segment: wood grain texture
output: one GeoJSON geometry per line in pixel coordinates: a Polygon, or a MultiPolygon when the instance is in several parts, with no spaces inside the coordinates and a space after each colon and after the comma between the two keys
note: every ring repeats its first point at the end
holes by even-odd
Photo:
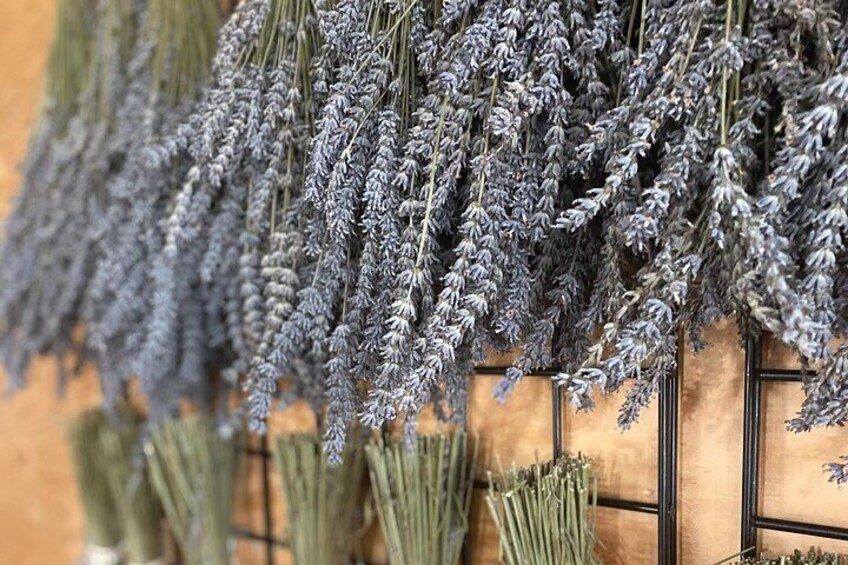
{"type": "Polygon", "coordinates": [[[711,346],[697,355],[688,350],[683,354],[682,366],[679,464],[680,510],[679,518],[681,542],[680,563],[696,565],[708,565],[739,551],[741,514],[743,383],[744,354],[739,346],[733,322],[725,321],[704,334],[711,346]]]}
{"type": "Polygon", "coordinates": [[[641,415],[638,423],[626,432],[616,426],[618,412],[625,395],[623,391],[617,394],[608,396],[601,395],[596,399],[597,407],[591,412],[576,412],[569,406],[564,407],[564,448],[571,453],[581,453],[591,457],[598,479],[599,494],[604,495],[642,502],[655,503],[657,499],[658,461],[658,403],[653,403],[641,415]]]}
{"type": "Polygon", "coordinates": [[[487,469],[497,473],[502,468],[508,468],[515,465],[527,465],[551,458],[553,444],[551,398],[551,384],[547,378],[526,378],[519,383],[506,405],[502,406],[493,398],[492,390],[501,378],[497,376],[480,375],[473,378],[470,389],[468,426],[470,431],[478,435],[480,443],[478,474],[479,478],[485,478],[487,469]]]}

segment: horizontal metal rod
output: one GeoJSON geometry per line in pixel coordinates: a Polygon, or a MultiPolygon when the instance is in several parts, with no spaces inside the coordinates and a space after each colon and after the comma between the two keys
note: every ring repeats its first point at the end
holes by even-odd
{"type": "Polygon", "coordinates": [[[597,502],[598,506],[603,507],[624,510],[633,512],[657,515],[659,512],[659,508],[657,504],[628,500],[603,497],[598,497],[597,502]]]}
{"type": "Polygon", "coordinates": [[[260,542],[284,548],[289,546],[284,540],[255,533],[255,532],[245,529],[234,528],[233,532],[236,537],[252,541],[260,542]]]}
{"type": "Polygon", "coordinates": [[[481,490],[488,490],[490,485],[489,486],[489,481],[481,479],[475,479],[473,482],[473,488],[481,490]]]}
{"type": "Polygon", "coordinates": [[[848,541],[848,528],[805,523],[786,520],[762,517],[756,516],[753,522],[755,527],[761,529],[806,535],[831,539],[844,540],[848,541]]]}
{"type": "Polygon", "coordinates": [[[266,449],[250,447],[241,447],[240,450],[244,453],[250,456],[260,457],[265,458],[271,458],[271,453],[266,449]]]}
{"type": "MultiPolygon", "coordinates": [[[[234,534],[236,537],[247,540],[265,543],[284,549],[288,548],[289,544],[283,540],[275,538],[269,538],[265,536],[257,534],[251,531],[243,529],[235,529],[234,534]]],[[[355,561],[363,565],[380,565],[378,564],[366,561],[355,561]]]]}
{"type": "MultiPolygon", "coordinates": [[[[474,373],[478,375],[503,375],[512,366],[484,366],[475,366],[474,373]]],[[[528,377],[551,377],[562,373],[562,369],[552,368],[540,368],[529,371],[525,376],[528,377]]]]}
{"type": "MultiPolygon", "coordinates": [[[[790,382],[801,382],[803,375],[802,371],[794,370],[769,369],[761,369],[755,372],[756,380],[765,381],[790,382]]],[[[806,374],[812,375],[815,373],[811,371],[806,374]]]]}

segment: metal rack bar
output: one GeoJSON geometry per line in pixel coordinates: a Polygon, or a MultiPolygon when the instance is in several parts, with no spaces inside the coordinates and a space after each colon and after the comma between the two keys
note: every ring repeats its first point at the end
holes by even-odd
{"type": "Polygon", "coordinates": [[[839,540],[848,541],[848,528],[845,528],[777,519],[756,516],[753,520],[754,526],[760,529],[807,535],[839,540]]]}
{"type": "Polygon", "coordinates": [[[554,380],[551,381],[552,391],[552,397],[553,449],[553,459],[557,460],[563,455],[563,439],[562,404],[562,396],[560,388],[554,380]]]}
{"type": "MultiPolygon", "coordinates": [[[[271,461],[267,434],[261,435],[261,449],[263,453],[261,469],[262,469],[263,503],[265,536],[268,540],[273,540],[273,519],[271,501],[270,470],[271,461]]],[[[274,565],[275,561],[274,550],[274,546],[272,541],[268,541],[265,545],[266,553],[266,563],[269,565],[274,565]]]]}
{"type": "Polygon", "coordinates": [[[639,513],[659,515],[659,508],[658,504],[635,501],[623,499],[604,497],[598,497],[597,502],[598,506],[603,507],[622,510],[639,513]]]}
{"type": "Polygon", "coordinates": [[[243,445],[237,449],[249,457],[254,457],[260,459],[260,464],[262,487],[263,533],[259,533],[243,528],[237,528],[233,530],[234,537],[264,544],[266,563],[270,565],[275,565],[274,547],[287,547],[286,543],[273,535],[273,516],[272,512],[270,476],[271,472],[271,455],[267,436],[260,436],[260,447],[254,447],[243,445]]]}
{"type": "Polygon", "coordinates": [[[787,370],[773,369],[765,370],[755,366],[753,375],[758,381],[765,382],[769,381],[774,382],[802,382],[802,374],[800,371],[792,370],[787,370]]]}
{"type": "Polygon", "coordinates": [[[761,382],[757,377],[761,356],[761,345],[758,339],[749,338],[746,342],[745,350],[744,399],[743,426],[743,473],[741,543],[741,549],[746,550],[757,545],[757,528],[754,523],[759,497],[759,441],[761,406],[761,382]]]}
{"type": "Polygon", "coordinates": [[[243,448],[243,452],[248,455],[251,456],[263,458],[270,458],[271,456],[270,452],[265,449],[260,448],[248,447],[243,448]]]}
{"type": "MultiPolygon", "coordinates": [[[[654,515],[658,517],[659,564],[672,565],[676,562],[676,509],[677,489],[676,485],[677,467],[677,409],[678,401],[676,376],[664,382],[660,394],[659,466],[658,503],[651,503],[607,497],[597,497],[598,506],[627,511],[654,515]]],[[[241,529],[234,531],[237,537],[263,543],[266,549],[266,563],[274,565],[274,547],[286,547],[283,541],[273,536],[273,518],[271,508],[270,468],[271,460],[267,436],[262,436],[260,448],[244,447],[243,451],[249,456],[261,458],[264,534],[241,529]]],[[[563,416],[562,393],[560,387],[552,381],[552,454],[555,459],[563,454],[563,416]]],[[[481,375],[502,376],[509,367],[503,366],[477,366],[474,374],[481,375]]],[[[526,376],[550,378],[561,371],[556,368],[544,368],[532,371],[526,376]]],[[[474,479],[474,489],[489,489],[488,481],[474,479]]]]}
{"type": "MultiPolygon", "coordinates": [[[[677,560],[677,488],[678,380],[675,374],[663,382],[659,395],[660,405],[660,417],[658,439],[658,503],[650,503],[606,497],[598,497],[598,506],[640,513],[658,515],[658,553],[660,565],[675,565],[677,560]]],[[[563,454],[563,419],[562,393],[557,383],[552,383],[552,422],[553,454],[555,459],[563,454]]],[[[504,374],[508,367],[502,366],[477,366],[474,374],[496,376],[504,374]]],[[[556,368],[545,368],[528,373],[528,377],[551,377],[562,371],[556,368]]],[[[488,489],[488,482],[475,480],[475,488],[488,489]]]]}
{"type": "Polygon", "coordinates": [[[762,345],[759,339],[749,338],[745,345],[745,402],[743,419],[743,462],[742,517],[741,548],[744,552],[753,547],[755,555],[758,544],[758,530],[770,530],[840,540],[848,540],[848,528],[800,522],[776,518],[772,518],[759,515],[760,468],[762,401],[764,384],[771,382],[802,382],[803,372],[795,370],[762,369],[762,345]]]}
{"type": "Polygon", "coordinates": [[[658,557],[661,565],[674,565],[677,561],[677,456],[678,430],[678,406],[679,396],[677,374],[672,374],[662,381],[659,397],[659,437],[658,460],[659,471],[658,476],[658,557]]]}
{"type": "Polygon", "coordinates": [[[233,531],[234,535],[239,538],[262,543],[273,546],[284,547],[288,546],[281,540],[276,538],[258,534],[250,530],[238,528],[233,531]]]}
{"type": "MultiPolygon", "coordinates": [[[[492,366],[484,365],[477,365],[474,370],[474,374],[488,376],[502,376],[512,367],[500,365],[492,366]]],[[[525,377],[552,377],[562,372],[562,370],[552,367],[548,367],[544,368],[534,369],[526,374],[525,377]]]]}

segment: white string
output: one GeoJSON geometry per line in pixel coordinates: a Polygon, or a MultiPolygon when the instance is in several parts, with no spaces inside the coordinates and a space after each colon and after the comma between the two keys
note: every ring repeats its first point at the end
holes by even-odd
{"type": "Polygon", "coordinates": [[[83,561],[83,565],[118,565],[121,561],[121,552],[120,547],[105,547],[93,545],[88,545],[86,549],[83,561]]]}

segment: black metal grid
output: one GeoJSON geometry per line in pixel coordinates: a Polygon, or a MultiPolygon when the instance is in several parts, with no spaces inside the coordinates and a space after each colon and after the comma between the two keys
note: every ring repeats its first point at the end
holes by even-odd
{"type": "MultiPolygon", "coordinates": [[[[677,561],[677,494],[678,380],[676,375],[672,375],[662,383],[659,396],[658,466],[657,503],[605,497],[598,497],[598,506],[640,513],[657,515],[658,523],[658,565],[674,565],[677,561]]],[[[563,454],[563,406],[561,389],[552,381],[552,413],[553,437],[552,454],[555,459],[563,454]]],[[[478,366],[475,371],[476,375],[502,376],[508,367],[496,366],[478,366]]],[[[561,372],[559,368],[537,370],[529,373],[527,377],[542,377],[549,378],[561,372]]],[[[488,488],[488,483],[484,481],[475,481],[475,488],[488,488]]]]}
{"type": "MultiPolygon", "coordinates": [[[[598,497],[598,506],[633,512],[656,515],[658,522],[658,565],[675,565],[677,560],[677,497],[678,380],[675,374],[663,381],[659,394],[658,473],[658,499],[656,503],[605,497],[598,497]]],[[[285,542],[274,535],[274,527],[271,509],[271,488],[270,484],[271,460],[267,437],[263,435],[259,448],[247,448],[244,453],[248,456],[261,458],[264,524],[262,533],[241,529],[236,530],[235,535],[239,538],[265,544],[267,565],[275,565],[274,547],[285,547],[285,542]]],[[[563,410],[561,387],[552,382],[552,457],[557,458],[563,454],[563,410]]],[[[479,366],[475,368],[475,375],[502,376],[509,367],[497,366],[479,366]]],[[[559,368],[535,370],[526,376],[550,378],[559,373],[559,368]]],[[[475,480],[474,487],[480,489],[488,488],[488,482],[475,480]]],[[[471,562],[467,550],[465,560],[471,562]]]]}
{"type": "Polygon", "coordinates": [[[802,382],[802,371],[766,369],[762,367],[762,345],[759,339],[746,340],[745,349],[745,388],[743,438],[743,478],[742,501],[741,551],[757,553],[758,543],[758,530],[772,530],[838,540],[848,540],[848,529],[844,528],[767,517],[759,515],[760,459],[760,442],[763,387],[768,382],[802,382]]]}
{"type": "MultiPolygon", "coordinates": [[[[829,539],[848,540],[848,528],[800,522],[759,515],[760,457],[760,442],[763,384],[771,382],[801,382],[802,372],[795,370],[766,369],[762,367],[762,348],[759,339],[748,339],[745,348],[743,451],[743,470],[741,548],[742,553],[756,552],[759,530],[768,530],[807,535],[829,539]]],[[[673,376],[664,381],[659,396],[658,499],[656,503],[600,497],[597,502],[600,506],[654,515],[658,515],[658,561],[660,565],[676,564],[677,558],[677,497],[678,379],[673,376]]],[[[260,533],[247,530],[236,530],[236,537],[265,544],[268,565],[274,565],[274,547],[285,547],[283,540],[275,537],[271,506],[270,470],[271,460],[267,439],[263,437],[259,448],[247,448],[246,455],[260,458],[263,489],[264,532],[260,533]]],[[[552,384],[553,457],[561,456],[563,449],[562,395],[559,388],[552,384]]],[[[507,368],[481,366],[476,369],[477,374],[498,376],[507,368]]],[[[529,376],[549,378],[559,371],[555,369],[533,371],[529,376]]],[[[487,483],[475,481],[475,488],[485,488],[487,483]]]]}
{"type": "Polygon", "coordinates": [[[275,565],[275,547],[286,547],[285,542],[274,535],[274,528],[272,508],[272,491],[270,482],[271,464],[272,455],[269,448],[268,436],[263,434],[260,438],[260,444],[258,448],[246,447],[242,450],[245,456],[259,459],[262,485],[263,532],[259,533],[248,529],[236,528],[234,532],[236,538],[264,544],[266,565],[275,565]]]}

